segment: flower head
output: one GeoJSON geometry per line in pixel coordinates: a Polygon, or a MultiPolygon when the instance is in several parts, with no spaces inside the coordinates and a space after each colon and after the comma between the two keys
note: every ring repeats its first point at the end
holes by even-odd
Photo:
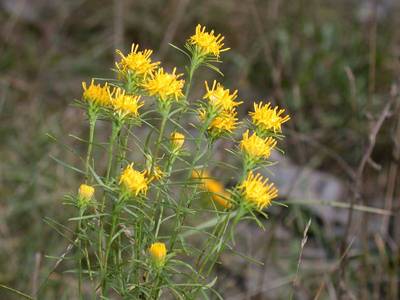
{"type": "Polygon", "coordinates": [[[252,205],[255,205],[258,209],[262,209],[269,205],[273,199],[277,197],[278,193],[277,187],[276,189],[273,183],[268,184],[268,178],[264,178],[259,174],[254,175],[253,172],[250,172],[245,180],[240,184],[238,188],[242,190],[242,194],[246,202],[252,205]]]}
{"type": "Polygon", "coordinates": [[[106,83],[102,86],[99,84],[95,84],[93,78],[89,86],[86,85],[86,82],[82,82],[83,92],[83,96],[82,96],[85,101],[93,103],[100,106],[109,106],[110,104],[110,97],[109,93],[110,89],[108,85],[108,83],[106,83]]]}
{"type": "Polygon", "coordinates": [[[270,157],[271,151],[276,145],[277,143],[275,139],[271,137],[268,137],[264,139],[258,136],[254,133],[251,135],[249,135],[249,129],[243,135],[242,140],[240,144],[241,149],[251,158],[256,160],[262,158],[266,159],[270,157]]]}
{"type": "Polygon", "coordinates": [[[214,30],[211,30],[211,32],[206,32],[206,27],[198,24],[195,30],[195,34],[189,38],[188,43],[197,47],[198,51],[203,55],[212,55],[218,58],[221,52],[229,50],[229,48],[223,48],[224,44],[223,42],[224,38],[221,34],[214,35],[214,30]]]}
{"type": "Polygon", "coordinates": [[[286,111],[283,109],[278,110],[278,107],[272,108],[270,103],[263,105],[263,102],[257,103],[259,104],[254,103],[254,112],[250,112],[249,116],[250,115],[254,124],[258,127],[263,130],[273,130],[275,134],[281,132],[281,125],[291,119],[288,115],[284,116],[282,114],[286,111]]]}
{"type": "Polygon", "coordinates": [[[230,208],[232,206],[229,200],[230,199],[230,195],[225,189],[222,183],[210,177],[210,176],[206,170],[199,171],[195,169],[192,173],[192,178],[199,179],[200,179],[203,187],[207,192],[211,193],[212,199],[217,203],[226,208],[230,208]]]}
{"type": "Polygon", "coordinates": [[[167,250],[165,244],[161,242],[157,242],[155,243],[154,243],[150,246],[149,251],[151,257],[154,263],[159,267],[163,266],[164,265],[167,252],[167,250]]]}
{"type": "Polygon", "coordinates": [[[234,102],[237,97],[237,89],[231,94],[229,89],[225,89],[222,85],[214,80],[211,89],[209,87],[207,82],[205,82],[206,91],[207,91],[203,98],[208,100],[211,106],[215,107],[218,109],[227,110],[231,110],[243,102],[234,102]]]}
{"type": "Polygon", "coordinates": [[[150,96],[156,96],[160,101],[164,102],[173,100],[178,101],[183,95],[182,89],[184,85],[184,80],[179,78],[184,74],[176,74],[176,68],[174,68],[172,73],[168,73],[164,72],[163,68],[159,68],[156,72],[151,75],[149,80],[144,83],[143,86],[150,96]]]}
{"type": "Polygon", "coordinates": [[[95,190],[92,186],[85,184],[81,184],[78,191],[78,206],[80,207],[84,207],[88,205],[94,194],[95,190]]]}
{"type": "Polygon", "coordinates": [[[143,106],[143,102],[141,100],[140,102],[141,96],[127,95],[123,89],[119,88],[115,88],[112,94],[111,102],[114,109],[117,113],[123,117],[128,116],[134,117],[138,117],[139,115],[139,108],[143,106]]]}
{"type": "Polygon", "coordinates": [[[150,57],[153,51],[146,49],[138,52],[139,46],[138,44],[132,44],[131,52],[125,56],[120,50],[116,50],[116,53],[121,57],[120,61],[115,64],[117,68],[122,74],[126,74],[130,70],[134,75],[145,78],[153,72],[159,64],[159,62],[152,62],[150,57]]]}
{"type": "Polygon", "coordinates": [[[181,133],[175,131],[171,133],[170,137],[171,145],[172,143],[173,152],[179,152],[183,146],[183,145],[185,141],[185,136],[181,133]]]}
{"type": "Polygon", "coordinates": [[[223,111],[212,120],[208,128],[211,133],[218,136],[228,133],[232,133],[236,128],[238,124],[237,113],[234,109],[230,111],[223,111]]]}
{"type": "Polygon", "coordinates": [[[136,171],[138,170],[133,169],[133,163],[132,163],[125,168],[121,174],[119,184],[122,184],[128,191],[136,196],[140,194],[140,193],[145,194],[146,194],[148,187],[148,179],[146,176],[146,171],[142,172],[136,171]]]}

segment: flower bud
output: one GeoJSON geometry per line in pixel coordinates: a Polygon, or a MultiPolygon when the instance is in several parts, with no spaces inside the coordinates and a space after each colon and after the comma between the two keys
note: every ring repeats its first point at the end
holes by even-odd
{"type": "Polygon", "coordinates": [[[185,136],[182,134],[178,132],[172,132],[170,138],[171,141],[173,150],[175,153],[179,151],[183,146],[185,140],[185,136]]]}
{"type": "Polygon", "coordinates": [[[81,207],[87,206],[94,194],[95,190],[92,186],[84,184],[81,184],[78,191],[78,206],[81,207]]]}
{"type": "Polygon", "coordinates": [[[157,243],[154,243],[150,246],[149,251],[151,257],[154,263],[159,267],[163,266],[165,262],[166,253],[167,253],[166,247],[164,243],[159,242],[155,242],[157,243]]]}

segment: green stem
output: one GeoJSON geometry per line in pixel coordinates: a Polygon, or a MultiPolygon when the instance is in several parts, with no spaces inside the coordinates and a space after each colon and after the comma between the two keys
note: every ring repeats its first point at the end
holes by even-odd
{"type": "MultiPolygon", "coordinates": [[[[159,216],[155,219],[157,220],[155,226],[155,240],[157,240],[164,211],[164,197],[163,197],[160,204],[160,209],[156,216],[159,216]]],[[[167,178],[167,180],[164,185],[166,188],[168,185],[170,176],[172,169],[173,164],[176,158],[176,154],[172,154],[171,158],[167,161],[167,170],[165,178],[167,178]]],[[[161,193],[161,191],[159,190],[156,197],[156,202],[157,204],[161,193]]]]}
{"type": "Polygon", "coordinates": [[[86,170],[85,174],[86,180],[87,182],[89,178],[89,169],[92,152],[94,136],[95,125],[97,120],[97,114],[90,111],[88,112],[89,124],[89,141],[86,158],[86,170]]]}
{"type": "Polygon", "coordinates": [[[127,150],[129,137],[129,133],[132,126],[132,124],[128,124],[126,128],[126,134],[121,146],[121,153],[119,157],[119,162],[121,169],[123,166],[123,162],[126,157],[127,150]]]}
{"type": "Polygon", "coordinates": [[[80,217],[78,224],[78,251],[77,255],[78,273],[78,299],[83,299],[82,296],[82,250],[82,242],[80,236],[82,232],[82,218],[84,211],[85,210],[81,209],[80,210],[79,218],[80,217]]]}
{"type": "Polygon", "coordinates": [[[117,224],[119,219],[120,207],[121,204],[119,202],[123,200],[120,198],[117,203],[116,203],[112,213],[112,223],[110,232],[106,245],[105,257],[103,258],[105,259],[103,268],[102,289],[102,293],[105,294],[107,290],[107,281],[108,263],[112,244],[113,240],[112,240],[116,230],[117,224]]]}
{"type": "MultiPolygon", "coordinates": [[[[229,213],[224,216],[220,223],[215,226],[213,232],[213,236],[208,239],[204,248],[201,254],[208,253],[203,260],[200,256],[198,262],[199,265],[198,270],[199,270],[196,276],[195,282],[198,283],[208,263],[208,268],[204,274],[206,279],[209,276],[217,261],[221,253],[224,251],[226,242],[228,238],[227,237],[233,236],[233,232],[243,215],[244,211],[241,205],[238,210],[234,212],[229,213]],[[227,235],[230,219],[234,218],[227,235]],[[209,249],[209,245],[212,244],[212,240],[214,240],[218,243],[213,245],[209,249]]],[[[193,298],[196,298],[197,293],[199,292],[199,288],[195,288],[192,292],[193,294],[193,298]]]]}
{"type": "Polygon", "coordinates": [[[157,141],[156,146],[154,153],[153,160],[152,159],[151,173],[153,172],[156,160],[157,160],[160,147],[163,137],[167,121],[170,109],[169,108],[164,111],[161,111],[162,117],[159,134],[157,141]]]}
{"type": "MultiPolygon", "coordinates": [[[[240,206],[238,210],[236,215],[233,220],[228,233],[227,232],[228,227],[230,219],[230,215],[226,215],[226,217],[223,224],[223,229],[219,234],[217,237],[217,241],[220,241],[221,244],[217,251],[211,251],[211,253],[213,253],[211,262],[207,271],[205,274],[206,277],[208,277],[213,268],[217,261],[220,255],[224,250],[225,249],[225,245],[229,237],[233,238],[233,234],[237,226],[237,225],[243,216],[244,214],[244,210],[242,206],[240,206]]],[[[207,258],[208,262],[209,258],[207,258]]]]}
{"type": "Polygon", "coordinates": [[[2,288],[7,290],[26,299],[33,300],[34,300],[34,298],[24,293],[7,286],[2,284],[0,284],[0,288],[2,288]]]}
{"type": "Polygon", "coordinates": [[[157,300],[159,299],[160,287],[161,283],[162,285],[162,277],[161,279],[160,274],[158,270],[155,280],[155,283],[153,287],[152,288],[150,295],[151,295],[151,299],[157,300]]]}
{"type": "MultiPolygon", "coordinates": [[[[174,247],[177,237],[180,231],[186,215],[185,213],[181,213],[180,208],[184,205],[185,193],[182,193],[179,202],[177,209],[176,216],[176,220],[173,233],[170,240],[170,251],[172,251],[174,247]]],[[[201,152],[201,139],[204,135],[204,134],[207,129],[209,124],[209,119],[203,125],[199,133],[199,137],[196,143],[196,152],[192,161],[189,168],[187,176],[186,181],[189,182],[192,176],[193,171],[197,162],[200,160],[203,155],[201,152]]],[[[198,185],[195,185],[191,194],[187,199],[189,200],[185,203],[185,207],[190,207],[191,202],[197,192],[198,185]]],[[[208,144],[207,149],[207,153],[209,153],[212,147],[211,148],[208,144]]],[[[184,189],[188,188],[185,184],[184,189]]]]}
{"type": "Polygon", "coordinates": [[[142,220],[138,220],[138,221],[135,226],[135,253],[135,264],[134,268],[135,272],[135,281],[138,286],[137,291],[138,289],[138,296],[140,296],[140,287],[139,289],[140,283],[140,262],[139,264],[140,259],[140,255],[142,244],[142,220]]]}
{"type": "Polygon", "coordinates": [[[115,143],[121,128],[121,125],[120,120],[114,120],[112,126],[112,131],[109,144],[108,153],[108,160],[106,178],[106,182],[110,182],[109,181],[112,171],[113,154],[114,146],[115,143]]]}
{"type": "Polygon", "coordinates": [[[184,93],[186,101],[188,101],[189,94],[192,82],[192,79],[195,72],[198,66],[197,62],[197,59],[192,59],[191,62],[189,70],[187,83],[185,89],[185,93],[184,93]]]}

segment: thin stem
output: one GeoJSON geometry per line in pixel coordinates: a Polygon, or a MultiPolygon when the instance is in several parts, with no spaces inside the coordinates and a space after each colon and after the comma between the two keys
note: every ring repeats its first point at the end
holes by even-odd
{"type": "Polygon", "coordinates": [[[139,264],[140,259],[140,255],[142,244],[142,229],[143,231],[142,225],[142,221],[141,219],[136,223],[135,228],[135,262],[136,260],[134,268],[135,270],[135,281],[138,286],[138,296],[140,296],[140,287],[139,289],[140,281],[140,262],[139,264]]]}
{"type": "MultiPolygon", "coordinates": [[[[156,218],[155,233],[155,240],[157,240],[164,211],[164,198],[162,198],[160,205],[160,209],[158,214],[155,214],[159,216],[156,218]]],[[[177,155],[173,154],[172,155],[166,164],[167,164],[167,170],[166,175],[167,181],[166,181],[164,186],[168,186],[170,176],[172,169],[173,164],[176,158],[176,156],[177,155]]],[[[157,194],[156,201],[158,204],[158,201],[161,191],[159,190],[157,194]]]]}
{"type": "MultiPolygon", "coordinates": [[[[181,214],[180,208],[183,206],[185,197],[183,192],[180,198],[179,203],[177,209],[176,216],[176,220],[173,233],[171,237],[170,248],[170,252],[174,248],[175,242],[185,218],[185,213],[181,214]]],[[[203,155],[201,152],[201,139],[204,135],[204,134],[207,129],[209,124],[209,119],[203,125],[200,130],[199,137],[197,141],[196,140],[196,145],[197,149],[193,159],[188,170],[187,181],[189,181],[192,175],[196,163],[200,160],[203,155]]],[[[193,189],[193,193],[187,198],[189,200],[185,203],[185,207],[189,207],[194,197],[197,192],[197,185],[195,185],[193,189]]],[[[211,152],[211,148],[209,144],[207,148],[207,153],[211,152]]],[[[188,187],[186,185],[184,188],[188,187]]]]}
{"type": "Polygon", "coordinates": [[[80,236],[82,232],[82,218],[84,211],[85,210],[81,209],[80,210],[79,218],[80,217],[78,224],[78,252],[77,256],[78,270],[78,299],[83,299],[82,296],[82,242],[80,236]]]}
{"type": "Polygon", "coordinates": [[[161,283],[162,285],[162,279],[159,272],[158,271],[155,280],[155,284],[153,286],[150,294],[152,298],[151,299],[159,300],[160,287],[161,283]]]}
{"type": "Polygon", "coordinates": [[[89,121],[89,141],[86,158],[86,170],[85,174],[86,180],[87,182],[89,178],[89,169],[92,152],[94,136],[95,125],[97,120],[97,115],[94,113],[89,111],[88,113],[89,121]]]}
{"type": "Polygon", "coordinates": [[[112,223],[110,232],[106,245],[105,257],[103,258],[105,259],[104,264],[104,269],[102,283],[102,290],[103,294],[106,293],[107,287],[107,276],[108,262],[112,244],[113,240],[113,236],[114,236],[117,225],[119,219],[120,207],[121,204],[119,202],[124,200],[120,198],[117,203],[116,203],[112,213],[112,223]]]}
{"type": "Polygon", "coordinates": [[[110,176],[112,172],[113,152],[115,143],[121,128],[121,124],[119,120],[114,120],[112,126],[112,131],[109,144],[108,153],[108,160],[106,177],[106,181],[109,182],[110,176]]]}
{"type": "Polygon", "coordinates": [[[121,148],[121,153],[119,157],[119,163],[121,168],[122,168],[122,164],[125,158],[126,158],[126,154],[128,145],[129,137],[129,133],[132,126],[132,124],[128,124],[126,130],[126,134],[123,140],[122,144],[120,148],[121,148]]]}
{"type": "Polygon", "coordinates": [[[151,172],[153,172],[155,164],[155,162],[157,159],[160,147],[163,137],[167,121],[170,109],[169,108],[164,111],[161,112],[162,116],[162,119],[160,127],[159,135],[157,141],[155,150],[154,154],[151,168],[151,172]]]}
{"type": "Polygon", "coordinates": [[[187,83],[185,89],[185,94],[184,92],[185,98],[188,101],[189,94],[191,86],[193,76],[195,72],[198,67],[198,65],[196,57],[193,57],[191,60],[191,62],[189,70],[187,83]]]}
{"type": "Polygon", "coordinates": [[[2,284],[0,284],[0,288],[2,288],[14,293],[26,299],[34,300],[34,298],[24,293],[12,288],[2,284]]]}

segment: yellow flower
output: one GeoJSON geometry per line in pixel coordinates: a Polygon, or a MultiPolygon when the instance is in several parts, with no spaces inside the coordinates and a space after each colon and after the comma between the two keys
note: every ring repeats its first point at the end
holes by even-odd
{"type": "Polygon", "coordinates": [[[146,49],[142,51],[138,51],[139,45],[132,44],[131,51],[126,57],[120,50],[116,50],[116,53],[121,57],[120,61],[115,64],[117,68],[122,74],[126,74],[129,71],[133,72],[136,76],[140,76],[145,78],[153,72],[159,64],[159,62],[152,62],[150,57],[153,51],[146,49]]]}
{"type": "Polygon", "coordinates": [[[250,112],[249,116],[250,115],[254,124],[259,127],[263,130],[272,130],[276,133],[281,131],[281,125],[291,119],[288,115],[284,116],[281,115],[286,111],[283,109],[278,110],[278,107],[272,108],[270,103],[263,105],[263,102],[257,103],[259,104],[254,103],[254,112],[250,112]]]}
{"type": "Polygon", "coordinates": [[[237,113],[234,109],[230,111],[224,111],[222,112],[212,120],[208,130],[210,130],[218,135],[221,134],[228,133],[232,133],[236,128],[238,124],[237,113]]]}
{"type": "Polygon", "coordinates": [[[156,73],[153,73],[150,78],[147,82],[143,84],[144,89],[147,91],[150,96],[156,96],[159,100],[164,101],[176,100],[177,102],[183,95],[182,91],[184,84],[184,80],[179,78],[184,74],[176,74],[176,68],[174,68],[172,73],[168,73],[164,72],[163,68],[159,68],[156,73]]]}
{"type": "Polygon", "coordinates": [[[95,190],[92,186],[84,184],[81,184],[78,191],[78,206],[81,207],[85,207],[88,205],[94,194],[95,190]]]}
{"type": "Polygon", "coordinates": [[[255,159],[263,158],[267,159],[270,155],[272,149],[276,146],[277,142],[274,138],[268,137],[264,139],[258,136],[254,133],[249,137],[249,129],[243,135],[242,140],[240,144],[241,149],[252,158],[255,159]]]}
{"type": "Polygon", "coordinates": [[[137,195],[141,193],[146,194],[148,187],[148,180],[146,176],[146,171],[142,172],[136,171],[138,170],[133,169],[133,163],[132,163],[125,168],[121,174],[119,184],[121,184],[131,193],[137,196],[137,195]]]}
{"type": "Polygon", "coordinates": [[[167,250],[165,244],[161,242],[157,242],[155,243],[154,243],[150,246],[149,251],[151,257],[156,264],[158,266],[162,266],[164,265],[167,252],[167,250]]]}
{"type": "Polygon", "coordinates": [[[195,169],[192,173],[192,178],[199,179],[200,179],[203,186],[206,191],[210,193],[213,200],[214,201],[220,205],[226,208],[230,208],[232,206],[230,202],[229,203],[230,195],[227,191],[226,193],[224,186],[218,181],[212,178],[210,178],[210,176],[206,170],[199,171],[195,169]]]}
{"type": "Polygon", "coordinates": [[[87,88],[86,82],[82,82],[83,92],[83,99],[86,101],[91,102],[97,105],[106,106],[110,105],[110,97],[109,92],[110,89],[107,82],[102,86],[99,84],[95,84],[93,78],[89,86],[87,88]]]}
{"type": "Polygon", "coordinates": [[[206,89],[207,91],[203,98],[203,99],[207,99],[212,106],[214,106],[219,109],[226,110],[231,110],[235,107],[242,103],[243,102],[234,102],[237,97],[237,90],[235,90],[231,95],[229,89],[225,89],[220,83],[217,83],[214,79],[211,89],[209,87],[207,82],[205,82],[206,89]]]}
{"type": "Polygon", "coordinates": [[[93,187],[89,185],[83,184],[81,184],[79,188],[79,189],[78,193],[79,197],[90,200],[93,196],[95,191],[93,187]]]}
{"type": "Polygon", "coordinates": [[[224,45],[223,41],[224,37],[219,33],[216,37],[214,34],[214,30],[211,30],[211,32],[206,32],[206,27],[198,24],[195,30],[195,34],[189,38],[188,43],[196,46],[199,52],[203,55],[213,55],[218,58],[221,52],[229,50],[229,48],[222,48],[224,45]]]}
{"type": "Polygon", "coordinates": [[[256,206],[258,209],[262,209],[269,205],[273,199],[277,197],[278,193],[277,187],[276,189],[273,183],[268,184],[268,178],[263,178],[260,174],[254,175],[253,172],[250,172],[245,180],[238,188],[242,190],[242,194],[244,197],[245,201],[251,204],[256,206]]]}
{"type": "Polygon", "coordinates": [[[185,140],[185,136],[181,133],[175,131],[171,133],[170,138],[172,146],[174,152],[179,152],[179,151],[183,146],[185,140]]]}
{"type": "Polygon", "coordinates": [[[139,96],[127,95],[123,89],[119,88],[115,88],[113,92],[113,97],[111,98],[111,102],[113,107],[116,112],[122,116],[127,116],[138,117],[139,113],[139,108],[143,106],[143,102],[141,100],[140,102],[141,96],[139,96]]]}

